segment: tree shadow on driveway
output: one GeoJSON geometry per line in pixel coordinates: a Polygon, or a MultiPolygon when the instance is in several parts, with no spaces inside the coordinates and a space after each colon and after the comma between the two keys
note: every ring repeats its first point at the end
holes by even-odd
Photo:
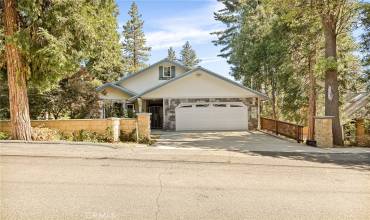
{"type": "Polygon", "coordinates": [[[339,148],[325,149],[308,146],[304,144],[300,144],[292,140],[283,139],[259,132],[214,132],[208,131],[206,132],[162,132],[156,146],[160,147],[181,148],[192,148],[214,150],[223,150],[246,154],[253,156],[263,156],[277,158],[283,158],[287,159],[339,165],[345,168],[361,170],[366,171],[370,171],[370,149],[366,150],[358,148],[339,148]]]}

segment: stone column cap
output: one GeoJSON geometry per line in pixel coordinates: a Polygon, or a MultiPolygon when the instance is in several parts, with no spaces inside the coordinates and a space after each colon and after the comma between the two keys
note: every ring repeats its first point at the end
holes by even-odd
{"type": "Polygon", "coordinates": [[[318,119],[332,119],[336,117],[334,116],[316,116],[313,118],[318,119]]]}

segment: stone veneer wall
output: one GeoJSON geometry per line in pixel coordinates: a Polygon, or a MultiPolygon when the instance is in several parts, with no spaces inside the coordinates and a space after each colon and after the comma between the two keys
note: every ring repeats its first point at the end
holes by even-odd
{"type": "Polygon", "coordinates": [[[215,102],[241,102],[245,104],[248,108],[248,130],[256,130],[258,126],[258,107],[257,98],[191,98],[187,99],[163,99],[164,111],[164,124],[163,126],[165,130],[176,130],[176,122],[175,109],[178,105],[182,103],[215,102]]]}

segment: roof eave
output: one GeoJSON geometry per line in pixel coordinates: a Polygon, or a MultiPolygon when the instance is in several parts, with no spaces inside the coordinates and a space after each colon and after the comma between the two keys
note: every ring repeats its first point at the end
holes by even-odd
{"type": "Polygon", "coordinates": [[[167,58],[165,58],[161,60],[155,63],[154,63],[143,69],[129,75],[121,78],[121,79],[116,82],[115,83],[115,84],[119,84],[131,78],[136,75],[141,73],[144,72],[150,68],[163,62],[168,62],[174,64],[172,65],[176,65],[180,66],[189,71],[190,70],[191,70],[190,68],[176,61],[172,61],[167,58]]]}
{"type": "Polygon", "coordinates": [[[112,83],[105,83],[107,84],[103,84],[103,85],[96,88],[96,91],[99,92],[103,90],[108,87],[114,88],[119,90],[131,96],[136,96],[137,94],[132,91],[131,91],[127,89],[112,83]]]}
{"type": "Polygon", "coordinates": [[[241,84],[226,78],[220,75],[206,69],[202,67],[198,67],[184,73],[179,76],[167,81],[163,83],[153,87],[127,100],[129,101],[133,101],[140,97],[161,87],[172,82],[182,78],[188,75],[197,70],[202,70],[220,79],[228,82],[231,83],[256,95],[260,98],[262,98],[262,101],[268,100],[269,98],[268,96],[262,93],[249,88],[244,86],[241,84]]]}

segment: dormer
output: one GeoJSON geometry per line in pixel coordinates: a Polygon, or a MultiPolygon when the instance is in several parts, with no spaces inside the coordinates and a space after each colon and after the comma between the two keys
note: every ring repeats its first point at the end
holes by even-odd
{"type": "Polygon", "coordinates": [[[140,93],[148,89],[158,85],[167,81],[173,78],[181,75],[190,70],[190,69],[186,67],[180,63],[175,61],[171,61],[167,59],[163,59],[137,72],[127,76],[115,83],[120,86],[128,89],[136,93],[140,93]]]}
{"type": "Polygon", "coordinates": [[[176,66],[174,65],[170,65],[166,64],[168,65],[159,65],[158,69],[159,71],[159,80],[168,80],[174,78],[176,75],[176,66]]]}

